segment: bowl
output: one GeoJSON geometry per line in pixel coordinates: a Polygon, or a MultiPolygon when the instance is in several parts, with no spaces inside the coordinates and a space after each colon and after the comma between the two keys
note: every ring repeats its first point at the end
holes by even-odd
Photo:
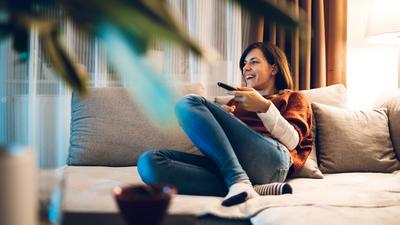
{"type": "Polygon", "coordinates": [[[165,217],[171,198],[176,193],[176,189],[173,185],[165,184],[146,185],[144,184],[130,184],[132,185],[118,186],[113,189],[113,195],[117,203],[120,212],[124,220],[130,225],[159,225],[165,217]]]}

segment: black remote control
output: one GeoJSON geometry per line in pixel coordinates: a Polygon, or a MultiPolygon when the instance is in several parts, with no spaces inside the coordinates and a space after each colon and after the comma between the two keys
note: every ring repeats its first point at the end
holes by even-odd
{"type": "Polygon", "coordinates": [[[229,91],[232,91],[237,90],[237,89],[231,86],[221,82],[218,82],[217,84],[218,86],[223,88],[229,91]]]}

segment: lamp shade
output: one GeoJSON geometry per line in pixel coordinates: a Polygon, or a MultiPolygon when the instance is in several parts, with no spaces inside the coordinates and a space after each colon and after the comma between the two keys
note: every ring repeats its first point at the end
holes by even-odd
{"type": "Polygon", "coordinates": [[[366,32],[365,36],[368,40],[376,42],[387,43],[399,43],[400,37],[400,0],[374,0],[369,14],[366,32]]]}

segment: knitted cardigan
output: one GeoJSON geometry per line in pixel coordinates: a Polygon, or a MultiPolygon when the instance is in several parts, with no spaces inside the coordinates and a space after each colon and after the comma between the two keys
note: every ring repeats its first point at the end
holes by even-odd
{"type": "MultiPolygon", "coordinates": [[[[295,129],[298,133],[299,137],[299,142],[295,149],[290,149],[290,153],[293,161],[293,164],[289,172],[290,174],[299,171],[303,166],[312,148],[312,135],[311,131],[312,123],[312,113],[310,104],[306,96],[302,92],[290,91],[283,91],[279,94],[268,97],[264,96],[264,97],[272,102],[280,112],[283,118],[287,120],[295,129]]],[[[236,108],[233,114],[250,127],[265,136],[276,139],[267,130],[259,117],[258,117],[256,112],[250,112],[241,108],[238,103],[232,99],[227,105],[235,105],[236,108]]]]}

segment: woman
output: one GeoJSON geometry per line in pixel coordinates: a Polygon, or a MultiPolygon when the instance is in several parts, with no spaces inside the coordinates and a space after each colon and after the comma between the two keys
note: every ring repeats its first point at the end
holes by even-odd
{"type": "Polygon", "coordinates": [[[285,192],[291,192],[290,186],[277,184],[274,182],[283,182],[288,174],[300,170],[311,150],[312,137],[311,132],[311,109],[307,99],[301,92],[291,91],[293,84],[285,54],[273,44],[257,42],[249,46],[243,53],[240,60],[240,66],[246,87],[238,87],[236,91],[232,91],[234,98],[222,107],[199,96],[193,95],[186,96],[176,104],[176,112],[180,125],[192,141],[205,156],[201,156],[170,150],[156,150],[148,151],[141,156],[138,163],[139,173],[144,182],[151,184],[156,183],[169,183],[175,185],[181,194],[212,195],[222,196],[226,195],[222,204],[227,206],[239,203],[266,193],[273,194],[280,194],[285,192]],[[284,187],[290,190],[278,190],[273,191],[275,187],[280,188],[284,187]]]}

